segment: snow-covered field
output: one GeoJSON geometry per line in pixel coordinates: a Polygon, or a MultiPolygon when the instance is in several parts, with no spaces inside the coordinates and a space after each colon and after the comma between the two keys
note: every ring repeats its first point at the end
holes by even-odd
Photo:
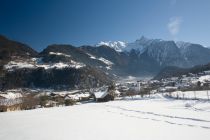
{"type": "Polygon", "coordinates": [[[202,91],[187,91],[183,92],[181,91],[177,91],[169,93],[165,93],[168,95],[174,98],[190,99],[194,99],[205,100],[210,100],[210,91],[208,90],[204,90],[202,91]]]}
{"type": "Polygon", "coordinates": [[[0,140],[64,140],[68,139],[77,140],[156,140],[164,140],[162,139],[171,140],[199,140],[197,139],[205,140],[209,140],[210,136],[210,102],[205,101],[187,100],[179,100],[167,99],[157,94],[155,97],[142,99],[140,98],[125,98],[127,99],[103,103],[89,103],[66,107],[59,107],[39,109],[34,110],[0,113],[0,140]]]}

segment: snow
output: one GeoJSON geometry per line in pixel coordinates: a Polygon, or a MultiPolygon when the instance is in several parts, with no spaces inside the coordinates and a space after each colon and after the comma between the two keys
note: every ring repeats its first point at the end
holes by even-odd
{"type": "Polygon", "coordinates": [[[69,66],[70,65],[66,64],[59,62],[60,63],[56,63],[53,65],[49,67],[53,68],[57,68],[60,69],[65,68],[69,66]]]}
{"type": "Polygon", "coordinates": [[[190,82],[195,84],[199,81],[202,83],[209,82],[210,80],[210,75],[202,75],[204,76],[196,77],[187,77],[182,79],[186,81],[192,81],[190,82]]]}
{"type": "Polygon", "coordinates": [[[190,46],[192,44],[188,42],[178,41],[176,42],[175,42],[178,48],[186,48],[190,46]]]}
{"type": "Polygon", "coordinates": [[[51,69],[56,68],[57,69],[70,68],[74,68],[78,69],[84,67],[85,65],[81,63],[77,63],[75,62],[72,64],[64,63],[61,62],[57,63],[47,64],[37,65],[37,67],[41,67],[45,69],[51,69]]]}
{"type": "Polygon", "coordinates": [[[111,66],[106,66],[106,68],[107,70],[111,70],[111,66]]]}
{"type": "Polygon", "coordinates": [[[175,140],[179,139],[182,140],[209,140],[210,134],[210,102],[203,102],[191,100],[192,101],[167,99],[159,95],[157,95],[152,98],[147,98],[143,99],[139,97],[134,100],[130,99],[113,101],[104,103],[93,103],[83,104],[66,107],[62,107],[44,108],[32,110],[0,113],[0,140],[41,140],[43,139],[58,140],[72,139],[77,140],[114,140],[118,139],[125,140],[137,140],[141,139],[146,140],[164,140],[162,139],[175,140]]]}
{"type": "Polygon", "coordinates": [[[96,57],[91,54],[87,53],[87,55],[89,55],[91,59],[96,59],[96,57]]]}
{"type": "Polygon", "coordinates": [[[20,93],[7,92],[6,94],[0,94],[0,96],[1,96],[7,99],[12,99],[21,98],[22,96],[22,94],[20,93]]]}
{"type": "Polygon", "coordinates": [[[114,49],[118,52],[122,52],[127,45],[128,44],[122,41],[117,41],[111,42],[113,41],[106,41],[108,42],[104,41],[102,41],[100,42],[95,46],[102,46],[103,45],[108,46],[114,49]]]}
{"type": "Polygon", "coordinates": [[[99,46],[104,45],[109,46],[109,47],[114,49],[118,52],[130,52],[132,50],[137,50],[141,55],[152,42],[160,42],[164,40],[158,39],[149,39],[143,36],[141,38],[136,40],[136,41],[128,43],[121,41],[103,41],[99,42],[96,46],[99,46]]]}
{"type": "Polygon", "coordinates": [[[96,46],[99,46],[104,45],[109,46],[109,47],[114,49],[118,52],[130,52],[131,50],[135,50],[141,53],[139,54],[142,54],[151,43],[155,41],[164,41],[160,39],[149,39],[143,36],[141,38],[133,42],[129,43],[128,43],[121,41],[103,41],[99,42],[96,46]]]}
{"type": "Polygon", "coordinates": [[[63,63],[63,62],[46,64],[44,63],[39,63],[35,60],[39,60],[34,58],[32,61],[34,62],[24,62],[18,61],[20,62],[10,61],[8,64],[4,65],[4,69],[11,71],[14,69],[21,69],[26,68],[33,69],[41,67],[42,68],[47,69],[51,69],[55,68],[58,69],[69,68],[67,67],[71,68],[75,68],[78,69],[86,66],[85,65],[85,64],[73,61],[72,59],[71,62],[72,63],[63,63]]]}
{"type": "Polygon", "coordinates": [[[95,97],[98,99],[99,98],[103,98],[108,94],[107,91],[107,90],[103,91],[100,91],[94,92],[95,97]]]}
{"type": "Polygon", "coordinates": [[[4,65],[4,68],[7,69],[20,68],[18,69],[25,68],[34,68],[34,65],[26,62],[20,62],[10,61],[8,64],[4,65]]]}
{"type": "Polygon", "coordinates": [[[50,55],[56,55],[60,56],[71,57],[71,55],[63,54],[65,53],[53,52],[49,52],[50,55]]]}
{"type": "Polygon", "coordinates": [[[81,90],[72,90],[68,91],[53,91],[54,94],[63,95],[71,94],[75,94],[81,92],[81,90]]]}
{"type": "Polygon", "coordinates": [[[90,96],[90,94],[85,93],[83,94],[79,94],[69,95],[64,98],[67,99],[72,99],[78,101],[81,99],[79,98],[86,98],[90,96]]]}
{"type": "Polygon", "coordinates": [[[4,97],[1,99],[0,100],[0,106],[3,105],[10,106],[11,105],[18,104],[22,102],[22,99],[21,98],[23,97],[21,93],[16,93],[7,91],[6,93],[2,93],[1,92],[0,97],[4,97]]]}
{"type": "Polygon", "coordinates": [[[114,64],[110,61],[102,57],[101,56],[98,60],[102,61],[104,63],[109,66],[110,66],[114,64]]]}
{"type": "Polygon", "coordinates": [[[210,81],[210,75],[207,75],[199,77],[199,81],[201,82],[210,81]]]}
{"type": "Polygon", "coordinates": [[[178,98],[187,99],[193,99],[208,100],[210,97],[210,91],[208,90],[205,90],[201,91],[183,91],[185,92],[181,91],[176,91],[169,93],[171,94],[167,93],[165,94],[172,96],[173,98],[177,98],[178,96],[178,98]]]}
{"type": "Polygon", "coordinates": [[[87,66],[85,64],[71,60],[71,62],[72,64],[68,66],[73,67],[77,69],[87,66]]]}
{"type": "Polygon", "coordinates": [[[89,53],[86,54],[89,55],[91,59],[96,59],[100,61],[109,66],[110,67],[106,67],[107,69],[111,69],[111,67],[110,66],[114,64],[114,63],[102,57],[98,58],[95,58],[97,57],[89,53]]]}

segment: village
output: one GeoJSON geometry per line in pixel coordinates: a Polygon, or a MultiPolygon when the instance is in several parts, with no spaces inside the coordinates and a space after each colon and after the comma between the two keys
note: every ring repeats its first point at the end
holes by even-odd
{"type": "Polygon", "coordinates": [[[19,89],[13,89],[0,92],[0,112],[3,112],[19,110],[26,110],[40,108],[56,107],[63,106],[67,106],[84,103],[95,102],[102,102],[127,99],[150,97],[152,95],[157,94],[161,94],[166,97],[175,99],[190,100],[209,100],[210,80],[210,71],[205,71],[197,74],[190,73],[187,75],[183,75],[180,77],[174,77],[158,80],[152,80],[154,79],[146,80],[132,80],[117,81],[111,85],[106,85],[102,87],[80,90],[58,91],[47,89],[29,89],[25,88],[19,89]]]}

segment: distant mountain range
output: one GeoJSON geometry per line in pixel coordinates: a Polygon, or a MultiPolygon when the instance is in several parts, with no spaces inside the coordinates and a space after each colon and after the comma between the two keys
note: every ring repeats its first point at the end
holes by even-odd
{"type": "Polygon", "coordinates": [[[120,42],[122,41],[112,42],[101,42],[95,46],[105,45],[110,46],[108,47],[112,48],[120,54],[121,54],[125,55],[127,62],[126,67],[128,68],[123,70],[125,70],[127,74],[134,75],[153,75],[157,74],[160,70],[168,66],[174,66],[183,68],[187,68],[192,67],[196,65],[206,64],[206,63],[210,62],[210,49],[203,46],[199,44],[195,44],[186,42],[182,42],[166,41],[159,39],[148,39],[144,36],[134,42],[130,43],[120,42]]]}
{"type": "Polygon", "coordinates": [[[142,37],[134,42],[130,43],[126,43],[121,41],[111,42],[101,42],[94,46],[87,45],[85,46],[77,47],[70,45],[56,44],[50,45],[40,53],[35,51],[27,45],[22,43],[10,40],[3,36],[0,36],[0,87],[3,88],[29,87],[56,88],[80,88],[95,87],[111,83],[113,79],[119,76],[154,76],[160,72],[163,69],[170,66],[184,68],[189,68],[198,65],[207,64],[210,60],[210,49],[206,48],[201,45],[183,42],[166,41],[159,39],[149,39],[142,37]]]}
{"type": "Polygon", "coordinates": [[[195,44],[187,42],[183,42],[179,41],[180,42],[169,41],[165,41],[161,39],[147,39],[146,37],[142,36],[142,37],[134,42],[130,43],[122,42],[123,41],[110,42],[112,41],[106,42],[101,42],[96,45],[96,46],[105,45],[110,47],[114,49],[118,52],[127,52],[127,54],[131,54],[129,53],[134,52],[139,55],[137,56],[140,58],[144,56],[154,60],[159,66],[174,66],[187,67],[191,67],[196,65],[208,63],[209,59],[210,49],[203,46],[199,44],[195,44]]]}

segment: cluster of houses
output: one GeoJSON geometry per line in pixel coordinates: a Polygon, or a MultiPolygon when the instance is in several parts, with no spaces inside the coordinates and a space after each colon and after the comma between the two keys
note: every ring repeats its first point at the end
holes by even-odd
{"type": "Polygon", "coordinates": [[[19,110],[21,109],[22,99],[22,94],[19,92],[10,90],[6,93],[4,93],[0,92],[0,112],[4,112],[9,111],[19,110]]]}
{"type": "Polygon", "coordinates": [[[190,73],[187,75],[183,75],[180,77],[174,77],[163,79],[160,82],[161,87],[160,85],[159,91],[164,92],[164,91],[179,90],[190,90],[205,89],[209,89],[210,87],[210,71],[204,71],[197,74],[190,73]]]}
{"type": "Polygon", "coordinates": [[[105,86],[100,88],[87,90],[81,90],[61,91],[48,90],[38,89],[21,89],[9,90],[2,92],[0,92],[0,112],[12,111],[17,110],[22,110],[38,108],[43,107],[47,107],[64,106],[73,105],[79,102],[87,102],[92,101],[101,102],[113,100],[117,96],[119,96],[119,91],[115,90],[115,88],[114,87],[110,88],[109,86],[105,86]]]}
{"type": "Polygon", "coordinates": [[[172,77],[159,80],[153,80],[155,79],[147,80],[132,80],[124,82],[119,82],[116,84],[116,88],[120,91],[120,95],[123,96],[123,95],[128,96],[133,92],[135,96],[135,94],[148,94],[163,93],[177,91],[181,91],[200,90],[209,90],[210,88],[210,71],[204,71],[196,74],[190,73],[186,75],[183,75],[179,77],[172,77]]]}
{"type": "Polygon", "coordinates": [[[85,92],[77,91],[79,90],[60,92],[56,92],[49,90],[39,90],[21,89],[17,89],[13,90],[9,90],[2,92],[0,92],[0,112],[12,111],[17,110],[21,110],[37,108],[44,107],[50,107],[64,105],[68,103],[68,105],[70,105],[76,102],[81,101],[89,100],[90,96],[90,94],[85,92]]]}
{"type": "Polygon", "coordinates": [[[163,93],[175,91],[180,91],[188,89],[192,89],[200,87],[201,88],[205,87],[205,89],[210,89],[210,71],[205,71],[200,73],[196,74],[189,73],[188,75],[183,75],[180,77],[173,77],[160,80],[161,81],[155,80],[134,80],[123,82],[118,82],[113,85],[109,86],[105,86],[98,88],[82,90],[60,91],[49,90],[37,89],[22,89],[8,90],[0,93],[0,112],[29,109],[44,107],[52,107],[57,106],[72,105],[79,102],[88,102],[92,101],[101,102],[113,100],[117,97],[129,96],[145,94],[153,94],[162,92],[163,93]]]}
{"type": "Polygon", "coordinates": [[[120,93],[120,96],[132,96],[139,95],[150,94],[154,94],[154,90],[158,87],[160,87],[160,82],[157,80],[138,80],[134,79],[136,80],[132,80],[124,82],[120,82],[116,84],[116,87],[120,93]]]}

